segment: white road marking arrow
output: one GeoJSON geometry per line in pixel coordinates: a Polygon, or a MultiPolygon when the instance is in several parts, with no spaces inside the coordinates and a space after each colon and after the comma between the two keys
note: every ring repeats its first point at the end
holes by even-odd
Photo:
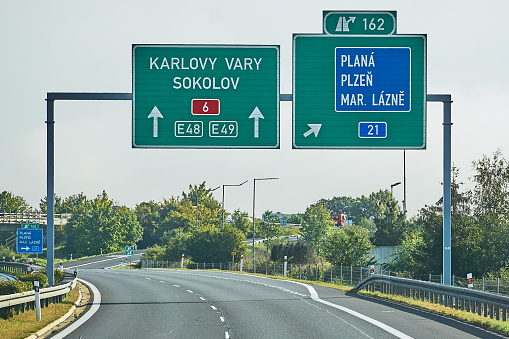
{"type": "Polygon", "coordinates": [[[308,125],[310,128],[310,130],[309,130],[303,134],[305,138],[306,137],[307,137],[313,133],[315,134],[315,137],[317,137],[321,128],[322,124],[308,124],[308,125]]]}
{"type": "Polygon", "coordinates": [[[255,108],[249,117],[249,119],[255,118],[254,119],[254,138],[258,138],[259,136],[259,118],[264,119],[264,117],[258,107],[255,107],[255,108]]]}
{"type": "Polygon", "coordinates": [[[154,118],[153,123],[153,136],[154,138],[158,137],[158,118],[163,118],[163,116],[158,109],[155,105],[148,117],[150,120],[150,118],[154,118]]]}

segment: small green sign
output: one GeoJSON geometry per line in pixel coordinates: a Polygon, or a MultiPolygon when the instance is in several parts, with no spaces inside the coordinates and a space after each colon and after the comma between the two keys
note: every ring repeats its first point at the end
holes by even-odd
{"type": "Polygon", "coordinates": [[[125,249],[125,254],[128,255],[134,255],[134,248],[136,247],[132,246],[126,246],[125,249]]]}
{"type": "Polygon", "coordinates": [[[344,35],[389,35],[396,34],[396,11],[323,11],[323,34],[344,35]]]}
{"type": "Polygon", "coordinates": [[[133,90],[132,144],[134,148],[279,148],[279,46],[217,45],[132,45],[133,90]]]}
{"type": "Polygon", "coordinates": [[[21,226],[22,229],[39,229],[39,223],[22,223],[21,226]]]}

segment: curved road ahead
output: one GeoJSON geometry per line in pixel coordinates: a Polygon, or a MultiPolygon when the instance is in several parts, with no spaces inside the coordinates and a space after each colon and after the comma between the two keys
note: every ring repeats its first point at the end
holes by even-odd
{"type": "MultiPolygon", "coordinates": [[[[96,287],[92,309],[97,311],[85,322],[65,337],[70,338],[290,338],[476,338],[495,338],[500,336],[455,320],[413,308],[333,289],[249,275],[212,271],[188,271],[160,269],[128,270],[104,270],[96,267],[109,265],[109,260],[94,264],[90,263],[80,267],[79,276],[96,287]]],[[[54,338],[64,337],[65,331],[54,338]]]]}

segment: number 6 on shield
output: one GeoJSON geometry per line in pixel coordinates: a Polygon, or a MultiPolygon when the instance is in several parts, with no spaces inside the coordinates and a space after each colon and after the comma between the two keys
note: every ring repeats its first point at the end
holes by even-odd
{"type": "Polygon", "coordinates": [[[218,99],[192,99],[192,114],[195,115],[219,115],[220,113],[220,100],[218,99]]]}

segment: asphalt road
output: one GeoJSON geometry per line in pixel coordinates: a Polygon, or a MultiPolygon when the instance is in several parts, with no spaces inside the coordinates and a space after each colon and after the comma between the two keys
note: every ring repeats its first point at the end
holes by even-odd
{"type": "Polygon", "coordinates": [[[79,277],[97,287],[92,308],[97,312],[65,338],[293,338],[494,338],[499,336],[459,321],[410,307],[333,289],[255,276],[213,271],[188,271],[160,269],[128,270],[121,269],[109,270],[84,267],[107,266],[108,261],[94,264],[90,263],[80,267],[79,277]]]}

